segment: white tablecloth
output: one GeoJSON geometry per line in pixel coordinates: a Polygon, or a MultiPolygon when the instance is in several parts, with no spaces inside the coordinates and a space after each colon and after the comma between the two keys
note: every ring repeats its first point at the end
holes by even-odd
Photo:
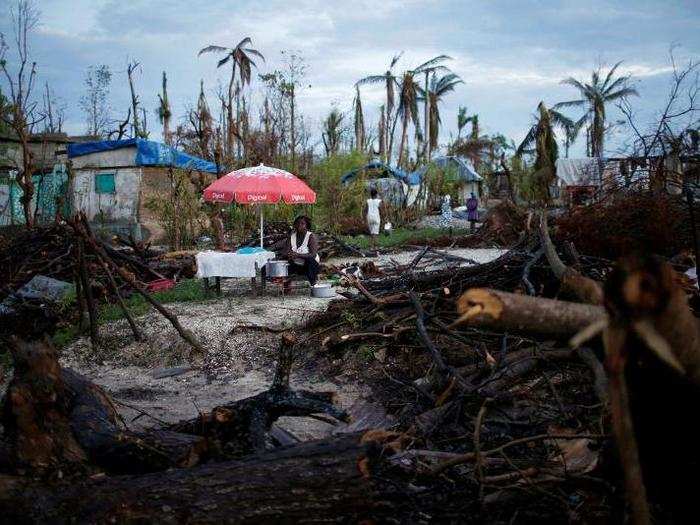
{"type": "Polygon", "coordinates": [[[196,277],[200,278],[213,277],[256,277],[256,262],[260,269],[268,260],[276,258],[273,252],[265,251],[249,254],[242,254],[212,251],[204,251],[196,254],[196,260],[197,270],[196,277]]]}

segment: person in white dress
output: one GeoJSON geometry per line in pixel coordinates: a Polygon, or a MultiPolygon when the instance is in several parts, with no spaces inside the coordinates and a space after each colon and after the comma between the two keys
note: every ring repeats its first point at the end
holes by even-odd
{"type": "Polygon", "coordinates": [[[380,206],[382,201],[378,197],[378,193],[375,187],[370,189],[370,198],[367,199],[365,208],[367,224],[371,240],[372,246],[376,249],[377,237],[380,231],[381,219],[380,206]]]}

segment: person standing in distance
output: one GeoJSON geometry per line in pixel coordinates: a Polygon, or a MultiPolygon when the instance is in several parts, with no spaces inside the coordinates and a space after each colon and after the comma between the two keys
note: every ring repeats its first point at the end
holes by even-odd
{"type": "Polygon", "coordinates": [[[478,200],[473,192],[472,192],[466,204],[467,210],[467,218],[470,223],[470,232],[474,233],[476,229],[476,223],[478,220],[478,200]]]}
{"type": "Polygon", "coordinates": [[[378,197],[377,189],[373,187],[370,191],[370,197],[366,202],[365,209],[367,224],[371,240],[372,247],[376,250],[377,244],[377,236],[379,235],[381,220],[380,206],[382,201],[378,197]]]}

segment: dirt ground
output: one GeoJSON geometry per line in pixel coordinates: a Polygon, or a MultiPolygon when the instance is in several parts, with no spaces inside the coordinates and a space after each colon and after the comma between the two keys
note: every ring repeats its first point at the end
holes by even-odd
{"type": "MultiPolygon", "coordinates": [[[[137,429],[193,417],[218,405],[253,395],[266,389],[272,380],[280,334],[244,327],[253,325],[275,330],[298,327],[315,314],[325,311],[331,299],[312,299],[305,288],[284,298],[270,291],[264,297],[253,297],[245,285],[234,280],[224,280],[222,284],[222,296],[201,302],[175,303],[167,305],[186,329],[191,330],[207,349],[207,354],[200,363],[192,364],[188,359],[190,348],[178,335],[166,319],[152,311],[137,319],[147,338],[146,342],[135,342],[125,320],[105,324],[100,329],[102,344],[94,350],[88,338],[81,338],[63,350],[61,364],[85,375],[110,393],[128,426],[137,429]],[[183,373],[157,378],[175,371],[175,367],[183,373]]],[[[380,408],[372,403],[372,391],[360,378],[338,366],[339,374],[333,377],[322,376],[309,360],[312,356],[300,356],[300,364],[293,370],[291,382],[294,388],[335,392],[338,404],[356,418],[370,408],[379,421],[385,417],[380,408]]],[[[327,423],[309,418],[283,418],[277,424],[303,440],[326,435],[338,429],[327,423]]],[[[460,250],[445,250],[452,254],[482,263],[500,256],[503,250],[460,250]]],[[[372,259],[379,267],[410,262],[417,252],[411,251],[372,259]]],[[[357,263],[358,259],[336,259],[328,262],[337,265],[357,263]]],[[[430,268],[447,264],[440,262],[430,268]]]]}

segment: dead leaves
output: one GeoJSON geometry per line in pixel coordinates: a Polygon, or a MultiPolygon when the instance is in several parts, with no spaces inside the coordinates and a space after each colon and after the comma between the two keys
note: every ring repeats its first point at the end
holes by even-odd
{"type": "MultiPolygon", "coordinates": [[[[376,443],[381,446],[382,454],[388,453],[388,455],[393,455],[403,450],[406,443],[410,441],[410,437],[405,433],[400,433],[383,429],[373,429],[364,433],[360,439],[360,444],[376,443]]],[[[370,458],[363,456],[358,460],[357,467],[363,478],[368,479],[371,477],[370,458]]]]}

